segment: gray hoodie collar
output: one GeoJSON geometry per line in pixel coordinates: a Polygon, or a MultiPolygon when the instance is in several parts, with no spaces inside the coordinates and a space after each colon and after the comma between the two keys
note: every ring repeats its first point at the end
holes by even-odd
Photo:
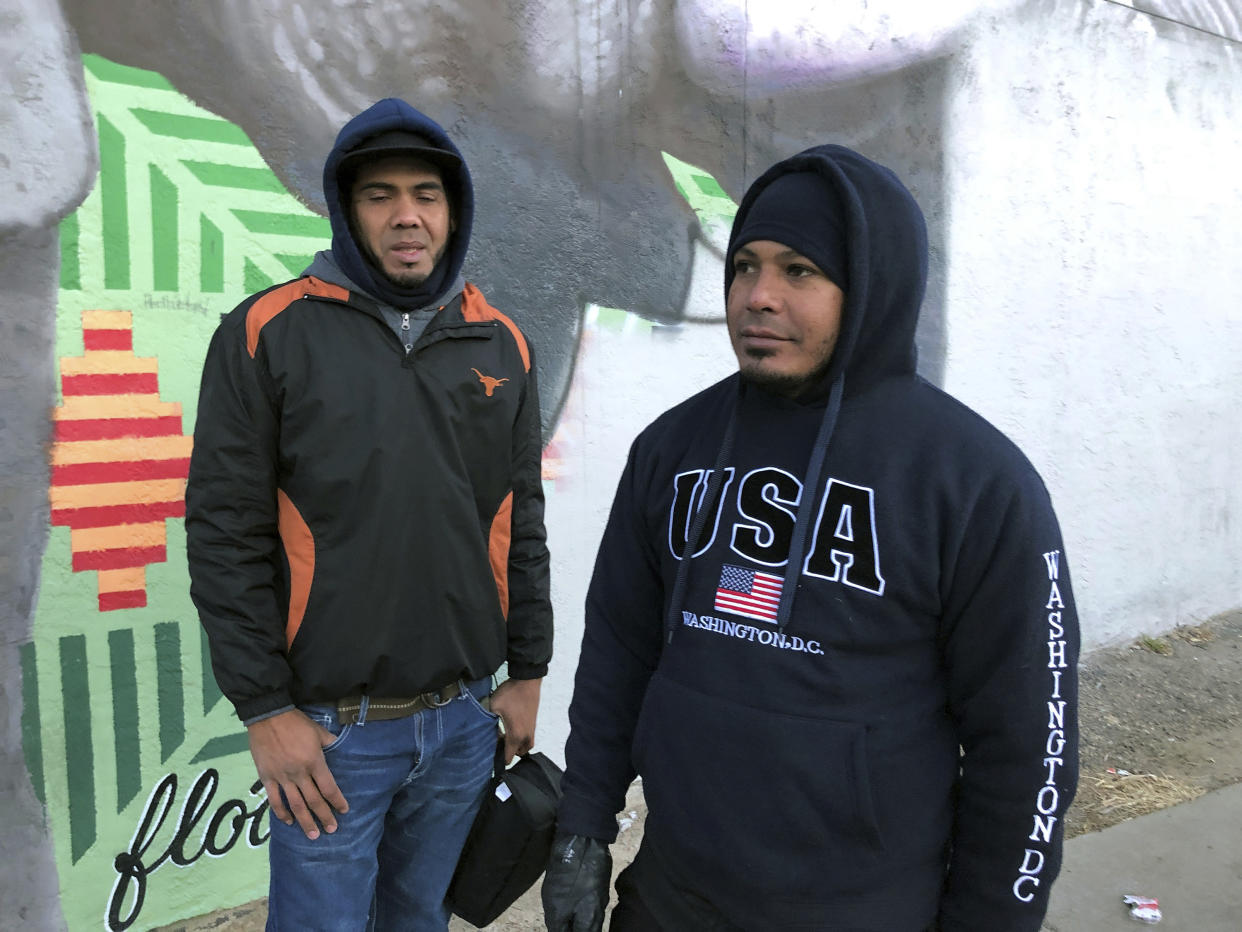
{"type": "MultiPolygon", "coordinates": [[[[350,279],[340,268],[330,250],[322,250],[317,252],[311,264],[302,273],[345,288],[374,302],[387,317],[391,314],[400,314],[399,310],[371,294],[350,279]]],[[[413,310],[434,310],[447,304],[463,290],[465,281],[459,273],[451,286],[437,302],[413,310]]]]}

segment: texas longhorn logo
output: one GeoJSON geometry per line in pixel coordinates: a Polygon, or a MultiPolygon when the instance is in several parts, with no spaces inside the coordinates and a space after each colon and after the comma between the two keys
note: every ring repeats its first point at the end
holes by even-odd
{"type": "Polygon", "coordinates": [[[471,366],[471,369],[476,375],[485,388],[486,396],[491,397],[498,386],[508,381],[508,378],[497,379],[483,374],[471,366]]]}

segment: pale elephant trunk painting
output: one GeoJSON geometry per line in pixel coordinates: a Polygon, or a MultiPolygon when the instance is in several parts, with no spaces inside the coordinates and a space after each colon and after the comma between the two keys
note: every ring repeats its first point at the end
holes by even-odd
{"type": "Polygon", "coordinates": [[[920,373],[978,406],[1028,451],[1049,481],[1081,574],[1085,647],[1193,621],[1235,606],[1242,579],[1236,400],[1242,393],[1236,264],[1212,258],[1239,254],[1242,0],[989,0],[745,3],[740,0],[675,0],[590,4],[559,0],[385,0],[311,5],[293,0],[10,0],[0,35],[0,68],[13,92],[0,101],[0,267],[6,272],[0,307],[0,717],[12,723],[0,740],[0,927],[144,930],[259,899],[267,890],[267,805],[238,719],[217,688],[190,596],[181,506],[204,352],[220,318],[245,296],[299,275],[331,238],[319,188],[324,154],[342,121],[381,96],[401,95],[451,129],[475,171],[480,220],[465,270],[532,337],[544,410],[544,476],[558,641],[540,715],[540,748],[556,757],[565,735],[587,577],[629,441],[657,413],[726,374],[733,365],[722,323],[722,250],[739,196],[758,170],[813,143],[843,142],[898,169],[928,213],[932,271],[919,334],[920,373]]]}

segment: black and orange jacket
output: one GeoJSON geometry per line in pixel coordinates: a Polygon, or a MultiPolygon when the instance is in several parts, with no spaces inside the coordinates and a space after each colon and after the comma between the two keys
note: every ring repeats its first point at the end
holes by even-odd
{"type": "Polygon", "coordinates": [[[243,721],[302,702],[331,701],[349,695],[410,696],[457,680],[487,676],[507,660],[512,678],[536,678],[545,675],[553,638],[540,469],[539,403],[530,349],[520,330],[469,284],[438,312],[408,355],[371,300],[309,275],[253,296],[224,318],[211,343],[204,367],[187,494],[186,524],[192,596],[208,635],[216,679],[243,721]]]}

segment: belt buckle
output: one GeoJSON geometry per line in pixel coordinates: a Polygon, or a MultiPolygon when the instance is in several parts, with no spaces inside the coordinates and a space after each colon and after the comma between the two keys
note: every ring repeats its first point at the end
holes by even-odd
{"type": "Polygon", "coordinates": [[[437,708],[445,706],[452,701],[452,696],[446,699],[442,699],[440,689],[423,693],[420,697],[429,708],[437,708]]]}

